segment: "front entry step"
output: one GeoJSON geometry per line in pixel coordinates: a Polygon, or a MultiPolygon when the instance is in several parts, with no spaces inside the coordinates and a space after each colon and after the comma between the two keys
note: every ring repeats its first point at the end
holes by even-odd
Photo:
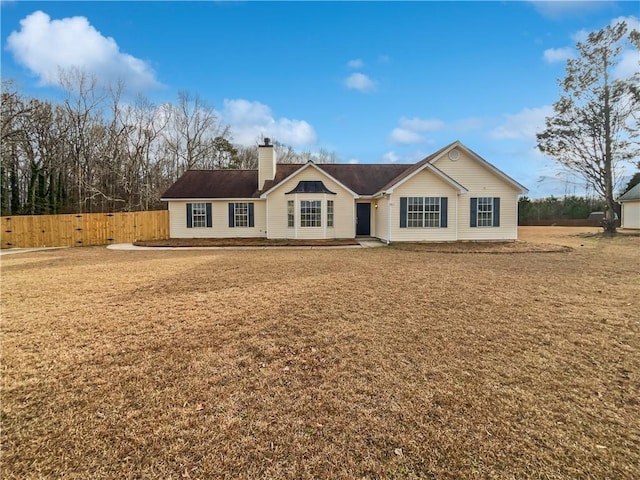
{"type": "Polygon", "coordinates": [[[369,237],[359,237],[355,240],[364,248],[373,248],[386,246],[386,244],[379,240],[380,239],[369,237]]]}

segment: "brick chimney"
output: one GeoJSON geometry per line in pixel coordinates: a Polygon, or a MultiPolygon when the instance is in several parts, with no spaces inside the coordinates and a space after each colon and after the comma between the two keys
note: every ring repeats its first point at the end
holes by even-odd
{"type": "Polygon", "coordinates": [[[270,138],[264,138],[264,144],[258,146],[258,190],[262,191],[266,181],[274,180],[276,172],[276,154],[270,138]]]}

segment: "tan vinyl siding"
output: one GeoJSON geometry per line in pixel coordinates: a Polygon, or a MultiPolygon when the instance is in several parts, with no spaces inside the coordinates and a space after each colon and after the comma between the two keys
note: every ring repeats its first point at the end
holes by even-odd
{"type": "Polygon", "coordinates": [[[394,190],[391,197],[391,241],[451,241],[456,239],[455,216],[455,210],[457,190],[426,168],[397,187],[394,190]],[[440,227],[418,228],[400,228],[400,197],[448,197],[448,225],[445,229],[440,227]]]}
{"type": "Polygon", "coordinates": [[[640,229],[640,201],[626,201],[621,203],[622,207],[622,221],[621,228],[640,229]]]}
{"type": "Polygon", "coordinates": [[[374,200],[374,206],[372,207],[374,211],[375,225],[375,229],[372,229],[372,235],[382,240],[388,240],[388,199],[384,197],[374,200]],[[377,203],[378,208],[374,208],[376,203],[377,203]]]}
{"type": "Polygon", "coordinates": [[[268,224],[267,233],[268,238],[311,239],[338,238],[355,238],[355,203],[353,195],[323,173],[312,167],[308,167],[285,182],[268,194],[267,209],[268,224]],[[301,200],[320,200],[322,204],[322,227],[300,227],[300,204],[301,200]],[[285,195],[285,193],[294,189],[300,181],[316,181],[321,180],[328,189],[337,194],[312,194],[304,193],[285,195]],[[295,200],[295,228],[287,228],[287,200],[295,200]],[[334,200],[334,227],[326,227],[326,200],[334,200]]]}
{"type": "Polygon", "coordinates": [[[262,200],[194,200],[190,201],[168,201],[170,221],[170,238],[222,238],[245,237],[266,237],[266,202],[262,200]],[[254,227],[245,227],[229,228],[228,213],[228,206],[229,202],[243,202],[254,203],[254,227]],[[212,203],[212,228],[187,228],[186,203],[212,203]]]}
{"type": "MultiPolygon", "coordinates": [[[[517,202],[519,191],[505,180],[470,156],[463,149],[459,149],[461,157],[456,161],[451,161],[446,155],[437,160],[434,165],[466,188],[470,192],[458,196],[457,209],[458,213],[457,218],[458,240],[517,240],[517,202]],[[500,227],[470,227],[470,201],[471,197],[500,197],[500,227]]],[[[449,209],[455,208],[450,200],[449,209]]],[[[450,215],[450,219],[455,218],[450,215]]]]}

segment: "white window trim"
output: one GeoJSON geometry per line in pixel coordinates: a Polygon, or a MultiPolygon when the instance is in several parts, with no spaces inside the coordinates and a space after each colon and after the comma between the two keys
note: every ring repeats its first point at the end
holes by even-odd
{"type": "Polygon", "coordinates": [[[476,228],[493,228],[494,220],[494,207],[493,209],[494,202],[494,197],[477,197],[476,212],[476,228]],[[482,213],[489,213],[489,225],[481,225],[480,218],[480,204],[481,200],[488,200],[489,210],[482,213]]]}
{"type": "Polygon", "coordinates": [[[406,228],[417,229],[430,229],[441,228],[442,217],[441,219],[442,211],[442,197],[429,197],[411,196],[407,197],[406,228]],[[415,212],[420,214],[421,225],[411,225],[410,222],[409,214],[414,212],[410,212],[410,203],[411,199],[415,199],[418,198],[422,200],[422,208],[420,212],[415,212]],[[437,205],[437,225],[425,225],[427,216],[427,214],[436,213],[436,212],[426,210],[427,204],[427,200],[433,200],[437,198],[437,203],[433,204],[429,201],[429,206],[437,205]]]}
{"type": "Polygon", "coordinates": [[[192,228],[207,228],[207,207],[205,202],[197,202],[195,203],[191,203],[191,222],[192,228]],[[196,205],[198,208],[202,207],[201,213],[196,213],[196,205]],[[198,222],[202,221],[202,225],[196,225],[196,219],[198,219],[198,222]]]}
{"type": "Polygon", "coordinates": [[[295,214],[296,210],[296,204],[295,200],[287,200],[287,228],[290,229],[295,229],[296,227],[296,218],[295,214]],[[290,216],[290,214],[293,218],[291,219],[293,220],[292,225],[289,224],[290,216]],[[292,212],[289,211],[289,206],[291,205],[292,207],[292,212]]]}
{"type": "Polygon", "coordinates": [[[249,213],[249,206],[250,202],[234,202],[234,224],[233,228],[250,228],[249,213]],[[243,216],[246,223],[246,225],[238,225],[238,218],[242,219],[243,216]],[[238,213],[239,208],[237,208],[241,205],[245,207],[245,213],[238,213]]]}
{"type": "Polygon", "coordinates": [[[300,200],[299,204],[300,218],[299,224],[301,228],[322,228],[323,224],[322,219],[322,200],[300,200]],[[319,204],[319,210],[317,213],[313,213],[314,217],[313,219],[315,224],[315,220],[318,220],[319,224],[317,225],[304,225],[305,218],[302,211],[304,202],[310,203],[309,208],[315,209],[315,204],[319,204]]]}
{"type": "Polygon", "coordinates": [[[327,200],[326,203],[326,218],[327,216],[326,223],[326,227],[329,228],[335,228],[335,202],[332,200],[327,200]],[[331,212],[329,212],[329,202],[331,202],[331,212]],[[329,218],[331,218],[331,224],[329,224],[329,218]]]}

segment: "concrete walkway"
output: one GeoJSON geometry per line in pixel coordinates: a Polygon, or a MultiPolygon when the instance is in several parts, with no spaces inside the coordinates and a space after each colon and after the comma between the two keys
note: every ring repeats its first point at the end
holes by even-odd
{"type": "Polygon", "coordinates": [[[375,248],[380,247],[387,246],[386,244],[379,240],[375,238],[367,238],[365,239],[357,239],[357,240],[361,247],[366,248],[375,248]]]}
{"type": "Polygon", "coordinates": [[[52,250],[66,248],[70,247],[62,246],[64,247],[46,247],[24,248],[18,248],[0,249],[0,256],[16,254],[25,253],[48,250],[52,250]]]}

